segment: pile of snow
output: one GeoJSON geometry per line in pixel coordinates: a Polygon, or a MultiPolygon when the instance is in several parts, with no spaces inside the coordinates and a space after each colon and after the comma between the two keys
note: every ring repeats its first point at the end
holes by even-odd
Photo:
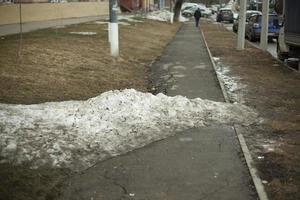
{"type": "Polygon", "coordinates": [[[94,32],[68,32],[71,34],[84,35],[95,35],[98,33],[94,32]]]}
{"type": "Polygon", "coordinates": [[[197,98],[192,100],[181,96],[169,97],[162,94],[155,95],[139,92],[132,89],[120,91],[110,91],[85,101],[76,101],[56,102],[31,105],[16,105],[0,104],[0,154],[3,162],[11,162],[18,164],[30,162],[33,168],[49,164],[55,167],[66,167],[75,170],[82,170],[94,164],[98,161],[127,152],[172,135],[177,131],[189,128],[223,124],[236,124],[245,125],[256,123],[257,115],[254,111],[244,105],[221,103],[197,98]]]}
{"type": "Polygon", "coordinates": [[[159,11],[154,11],[149,13],[147,16],[148,19],[160,21],[170,21],[170,20],[173,15],[170,11],[166,10],[157,10],[159,11]]]}
{"type": "MultiPolygon", "coordinates": [[[[171,21],[171,17],[172,18],[174,17],[174,13],[171,12],[167,10],[157,10],[159,11],[154,11],[148,14],[146,17],[148,19],[160,21],[171,21]]],[[[182,22],[189,21],[189,19],[182,16],[180,12],[179,19],[179,21],[182,22]]]]}
{"type": "Polygon", "coordinates": [[[181,15],[181,13],[180,11],[179,20],[180,22],[184,22],[189,21],[189,18],[187,18],[181,15]]]}

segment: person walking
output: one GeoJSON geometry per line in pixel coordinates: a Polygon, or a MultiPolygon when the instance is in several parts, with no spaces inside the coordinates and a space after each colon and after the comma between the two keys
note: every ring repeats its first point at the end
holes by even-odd
{"type": "Polygon", "coordinates": [[[201,16],[201,12],[199,7],[195,12],[194,15],[196,26],[197,27],[199,27],[199,23],[201,16]]]}

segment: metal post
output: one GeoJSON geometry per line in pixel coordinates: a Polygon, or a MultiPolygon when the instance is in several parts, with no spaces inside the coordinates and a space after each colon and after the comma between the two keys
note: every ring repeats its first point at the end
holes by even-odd
{"type": "Polygon", "coordinates": [[[242,50],[244,49],[245,39],[245,33],[246,17],[246,8],[247,4],[246,0],[241,0],[240,3],[239,20],[238,33],[237,50],[242,50]]]}
{"type": "Polygon", "coordinates": [[[261,33],[260,44],[260,48],[265,51],[267,50],[268,44],[268,32],[269,16],[269,0],[264,0],[263,3],[262,14],[262,18],[261,33]]]}
{"type": "Polygon", "coordinates": [[[118,7],[117,0],[110,0],[109,3],[109,13],[110,17],[109,30],[109,38],[111,50],[111,55],[114,57],[118,57],[119,55],[119,43],[118,28],[118,24],[117,15],[118,7]]]}

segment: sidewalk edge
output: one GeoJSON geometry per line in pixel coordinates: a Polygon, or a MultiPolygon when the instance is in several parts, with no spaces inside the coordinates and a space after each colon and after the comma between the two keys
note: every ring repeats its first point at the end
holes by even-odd
{"type": "MultiPolygon", "coordinates": [[[[238,138],[239,143],[246,161],[248,169],[250,173],[251,177],[256,189],[256,191],[260,200],[268,200],[268,198],[261,180],[259,176],[258,175],[258,171],[256,168],[248,147],[242,134],[239,128],[235,125],[233,127],[238,138]]],[[[223,94],[225,101],[225,102],[230,103],[230,100],[226,91],[225,88],[224,84],[221,78],[218,76],[217,69],[216,65],[213,59],[212,55],[208,46],[204,35],[201,29],[200,31],[203,39],[207,50],[216,75],[223,94]]]]}

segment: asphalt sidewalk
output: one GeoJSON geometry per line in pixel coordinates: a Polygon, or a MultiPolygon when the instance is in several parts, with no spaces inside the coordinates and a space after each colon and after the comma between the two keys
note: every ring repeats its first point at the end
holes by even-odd
{"type": "MultiPolygon", "coordinates": [[[[173,137],[153,143],[145,147],[100,163],[67,181],[62,198],[76,200],[83,199],[104,200],[123,199],[156,200],[197,200],[201,199],[222,200],[242,200],[258,199],[245,163],[233,128],[228,126],[221,127],[211,127],[191,129],[180,133],[173,137]]],[[[199,97],[217,101],[224,101],[221,90],[202,37],[198,29],[194,28],[194,23],[185,23],[173,40],[166,49],[162,57],[152,65],[154,81],[157,86],[162,87],[168,96],[181,95],[191,98],[199,97]]]]}

